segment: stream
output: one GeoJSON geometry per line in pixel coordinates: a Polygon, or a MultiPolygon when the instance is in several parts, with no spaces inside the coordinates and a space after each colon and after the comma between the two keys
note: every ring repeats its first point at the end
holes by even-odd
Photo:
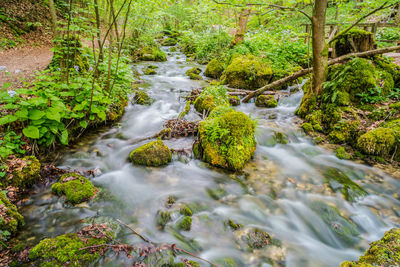
{"type": "MultiPolygon", "coordinates": [[[[302,98],[301,90],[281,99],[276,109],[257,108],[253,103],[243,104],[236,108],[258,120],[256,135],[258,144],[254,158],[240,174],[233,174],[210,166],[189,156],[175,155],[172,164],[159,168],[136,166],[127,161],[130,152],[148,141],[133,144],[130,140],[150,136],[160,131],[168,119],[176,118],[185,105],[185,97],[193,89],[206,85],[205,81],[192,81],[185,75],[185,71],[199,65],[186,61],[186,57],[180,52],[169,52],[169,47],[164,49],[169,54],[167,62],[142,62],[132,66],[140,72],[150,64],[158,66],[156,75],[141,77],[145,82],[142,87],[156,100],[151,106],[129,105],[121,121],[112,128],[81,142],[58,162],[58,167],[72,169],[97,169],[98,174],[91,180],[104,192],[103,199],[81,204],[74,207],[65,204],[63,200],[51,194],[50,188],[43,189],[26,202],[22,209],[26,224],[18,238],[32,245],[44,238],[80,230],[83,219],[95,216],[106,216],[122,220],[155,242],[172,243],[210,261],[226,258],[233,258],[238,266],[273,266],[273,262],[288,266],[339,266],[344,260],[356,260],[368,247],[369,242],[380,239],[388,229],[400,226],[400,181],[368,166],[336,158],[333,153],[315,145],[299,128],[294,113],[302,98]],[[191,231],[179,231],[170,226],[180,219],[178,213],[173,213],[172,220],[163,231],[156,224],[158,210],[166,210],[165,203],[169,196],[174,196],[178,203],[197,203],[198,210],[193,214],[191,231]],[[251,228],[263,229],[279,243],[252,251],[243,241],[243,234],[251,228]],[[275,143],[274,136],[277,131],[288,135],[288,144],[275,143]],[[244,226],[239,231],[232,231],[225,223],[229,219],[244,226]]],[[[165,145],[175,149],[190,149],[194,137],[165,140],[165,145]]],[[[123,259],[110,257],[99,262],[97,266],[123,266],[123,259]]],[[[137,236],[125,231],[121,238],[128,242],[140,242],[137,236]]],[[[200,120],[192,110],[185,118],[189,120],[200,120]]],[[[191,258],[204,266],[208,266],[204,262],[191,258]]]]}

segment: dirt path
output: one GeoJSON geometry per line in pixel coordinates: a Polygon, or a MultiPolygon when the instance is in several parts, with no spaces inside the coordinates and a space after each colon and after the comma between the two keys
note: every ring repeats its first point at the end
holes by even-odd
{"type": "Polygon", "coordinates": [[[43,46],[39,47],[28,47],[22,48],[3,51],[0,51],[0,89],[2,89],[4,83],[11,82],[13,88],[17,87],[22,84],[21,79],[28,81],[31,79],[37,70],[44,70],[49,64],[53,56],[53,52],[51,50],[51,46],[43,46]]]}
{"type": "Polygon", "coordinates": [[[400,65],[400,53],[387,53],[383,55],[388,56],[393,58],[393,63],[396,63],[394,64],[400,65]]]}

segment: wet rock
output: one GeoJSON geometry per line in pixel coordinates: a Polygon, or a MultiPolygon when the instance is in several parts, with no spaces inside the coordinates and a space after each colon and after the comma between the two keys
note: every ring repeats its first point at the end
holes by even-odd
{"type": "Polygon", "coordinates": [[[357,145],[361,151],[367,154],[380,156],[384,157],[388,157],[392,155],[392,151],[395,149],[397,140],[396,137],[396,133],[393,129],[389,128],[378,128],[367,132],[360,137],[357,141],[357,145]]]}
{"type": "Polygon", "coordinates": [[[224,222],[225,226],[229,227],[230,229],[234,231],[238,230],[244,226],[242,225],[234,222],[234,221],[230,219],[228,219],[228,220],[224,222]]]}
{"type": "Polygon", "coordinates": [[[88,266],[102,256],[100,249],[83,249],[89,246],[94,246],[109,243],[114,236],[113,230],[106,225],[91,225],[82,229],[80,232],[61,235],[54,238],[48,238],[43,240],[29,252],[29,258],[35,265],[44,266],[88,266]]]}
{"type": "Polygon", "coordinates": [[[136,103],[140,105],[151,105],[154,101],[147,93],[141,90],[139,90],[135,92],[134,100],[135,102],[136,103]]]}
{"type": "Polygon", "coordinates": [[[370,244],[370,248],[366,251],[364,255],[360,257],[358,261],[352,262],[348,261],[344,262],[339,266],[344,267],[353,267],[376,266],[400,266],[400,228],[393,228],[385,233],[383,238],[370,244]]]}
{"type": "MultiPolygon", "coordinates": [[[[6,240],[9,236],[5,233],[15,234],[18,228],[24,224],[24,219],[22,215],[18,211],[16,206],[10,202],[6,195],[4,191],[0,191],[0,240],[6,240]]],[[[0,242],[0,251],[3,245],[2,242],[0,242]]]]}
{"type": "Polygon", "coordinates": [[[157,74],[156,70],[153,68],[148,67],[148,68],[145,69],[144,74],[147,75],[153,75],[157,74]]]}
{"type": "Polygon", "coordinates": [[[208,63],[204,73],[206,77],[214,78],[215,79],[219,79],[221,76],[225,68],[224,67],[223,61],[219,59],[213,59],[208,63]]]}
{"type": "Polygon", "coordinates": [[[146,144],[132,151],[129,158],[135,164],[147,166],[156,166],[154,167],[165,165],[172,161],[172,154],[169,148],[160,140],[156,140],[146,144]]]}
{"type": "Polygon", "coordinates": [[[138,59],[142,61],[158,61],[162,62],[163,61],[167,61],[166,54],[163,52],[157,47],[143,47],[137,52],[135,51],[137,54],[138,59]]]}
{"type": "Polygon", "coordinates": [[[274,108],[277,107],[278,103],[275,99],[273,95],[259,95],[256,100],[255,105],[258,107],[274,108]]]}
{"type": "Polygon", "coordinates": [[[205,112],[208,113],[212,111],[215,107],[220,106],[229,106],[229,101],[228,96],[226,92],[226,88],[223,86],[209,86],[202,91],[200,95],[196,98],[194,102],[194,106],[196,110],[197,111],[201,113],[205,112]]]}
{"type": "Polygon", "coordinates": [[[171,221],[171,215],[169,211],[165,211],[159,210],[157,213],[157,220],[156,218],[157,225],[163,229],[166,225],[167,223],[171,221]]]}
{"type": "Polygon", "coordinates": [[[266,64],[262,62],[257,58],[251,55],[244,56],[239,56],[233,59],[229,66],[226,69],[224,75],[224,82],[230,86],[230,87],[244,89],[248,89],[252,90],[257,89],[267,84],[270,80],[272,76],[272,71],[270,67],[266,64]]]}
{"type": "Polygon", "coordinates": [[[344,147],[340,147],[335,150],[336,156],[340,159],[344,159],[348,160],[352,158],[352,155],[346,152],[346,151],[344,147]]]}
{"type": "Polygon", "coordinates": [[[253,249],[260,249],[265,247],[270,243],[271,239],[270,235],[261,229],[256,228],[251,230],[250,230],[245,237],[244,237],[249,247],[253,249]]]}
{"type": "Polygon", "coordinates": [[[176,225],[175,225],[177,229],[185,231],[190,231],[192,222],[192,218],[188,216],[185,216],[183,217],[177,221],[176,225]]]}
{"type": "Polygon", "coordinates": [[[201,80],[202,78],[199,74],[201,73],[201,69],[196,67],[194,68],[192,68],[186,71],[186,75],[189,76],[190,79],[195,80],[201,80]]]}
{"type": "Polygon", "coordinates": [[[193,214],[192,210],[190,209],[188,205],[185,204],[180,208],[179,212],[181,215],[190,216],[194,215],[193,214]]]}
{"type": "Polygon", "coordinates": [[[252,158],[256,148],[256,141],[254,136],[255,132],[255,122],[245,114],[227,107],[221,106],[213,110],[207,120],[200,122],[198,131],[199,137],[198,156],[200,157],[206,162],[219,167],[236,171],[241,170],[248,161],[252,158]]]}
{"type": "Polygon", "coordinates": [[[229,102],[231,106],[239,106],[241,103],[240,98],[237,96],[229,96],[229,102]]]}
{"type": "Polygon", "coordinates": [[[206,191],[210,197],[214,199],[215,200],[219,200],[226,196],[228,194],[226,190],[222,188],[214,188],[216,189],[207,188],[206,191]]]}
{"type": "Polygon", "coordinates": [[[53,193],[57,194],[58,196],[65,195],[68,202],[75,205],[81,203],[90,199],[94,197],[98,191],[96,187],[92,183],[91,181],[84,177],[79,174],[73,173],[67,173],[62,175],[60,179],[57,183],[53,184],[51,188],[53,193]]]}

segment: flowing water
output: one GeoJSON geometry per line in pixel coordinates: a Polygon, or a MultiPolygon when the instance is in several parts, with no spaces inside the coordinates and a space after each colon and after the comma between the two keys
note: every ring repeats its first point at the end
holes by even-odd
{"type": "MultiPolygon", "coordinates": [[[[193,89],[204,85],[205,81],[193,81],[186,78],[185,71],[197,64],[186,62],[185,56],[178,52],[169,53],[168,62],[150,64],[158,66],[157,75],[142,77],[146,82],[143,86],[156,101],[150,106],[129,105],[120,123],[106,132],[79,145],[77,149],[66,154],[59,164],[62,168],[91,169],[96,168],[100,171],[92,181],[105,192],[102,200],[94,201],[73,207],[66,205],[58,198],[51,195],[49,188],[43,190],[26,203],[23,213],[26,218],[26,226],[19,237],[34,245],[41,239],[79,230],[83,219],[94,216],[107,216],[127,222],[155,242],[173,243],[211,261],[229,257],[235,260],[238,266],[269,266],[273,262],[288,266],[338,266],[343,260],[355,260],[368,247],[368,243],[382,237],[384,232],[400,224],[400,182],[377,170],[364,165],[336,158],[332,153],[317,146],[297,128],[294,112],[302,97],[301,91],[281,99],[276,109],[261,109],[252,104],[242,104],[238,109],[258,119],[257,138],[258,144],[255,156],[241,174],[234,174],[210,167],[201,161],[183,156],[174,156],[174,161],[167,166],[159,168],[135,166],[126,160],[130,152],[147,141],[133,143],[132,139],[150,136],[160,131],[166,120],[176,118],[185,105],[185,100],[181,98],[193,89]],[[156,216],[158,209],[166,210],[165,202],[170,195],[177,199],[176,207],[181,203],[195,203],[199,207],[193,216],[192,229],[188,231],[174,230],[174,222],[180,219],[178,213],[173,214],[171,223],[163,230],[156,226],[156,216]],[[279,241],[264,248],[251,251],[244,240],[248,231],[255,228],[262,229],[279,241]],[[288,137],[288,144],[274,143],[275,131],[285,133],[288,137]],[[235,233],[224,223],[229,219],[244,226],[235,233]]],[[[165,141],[168,146],[175,149],[190,148],[193,138],[182,138],[165,141]]],[[[109,259],[98,265],[117,266],[121,263],[109,259]]],[[[134,235],[125,235],[123,239],[133,242],[140,241],[134,235]]],[[[186,118],[190,120],[197,120],[201,118],[192,111],[186,118]]],[[[132,67],[141,70],[151,63],[139,63],[132,67]]]]}

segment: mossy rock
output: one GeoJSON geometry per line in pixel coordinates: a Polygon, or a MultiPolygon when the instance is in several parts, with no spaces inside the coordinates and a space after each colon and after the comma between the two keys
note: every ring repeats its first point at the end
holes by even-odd
{"type": "Polygon", "coordinates": [[[251,55],[245,56],[239,56],[233,59],[230,65],[226,69],[224,74],[225,78],[224,82],[230,86],[234,88],[247,89],[252,90],[257,89],[267,84],[270,80],[272,76],[272,71],[269,65],[265,64],[255,57],[251,55]]]}
{"type": "Polygon", "coordinates": [[[157,225],[163,229],[167,224],[167,223],[171,221],[171,215],[169,211],[167,211],[159,210],[157,213],[157,217],[156,219],[157,225]]]}
{"type": "Polygon", "coordinates": [[[334,55],[337,57],[348,54],[354,52],[362,52],[366,51],[373,50],[374,46],[374,39],[372,33],[359,29],[353,29],[343,34],[339,32],[337,40],[333,43],[336,54],[334,55]]]}
{"type": "Polygon", "coordinates": [[[304,131],[304,132],[309,134],[313,132],[314,132],[314,131],[313,127],[311,123],[303,123],[301,126],[301,127],[304,131]]]}
{"type": "Polygon", "coordinates": [[[68,202],[74,204],[78,204],[88,200],[94,197],[98,190],[92,183],[91,181],[84,177],[78,174],[74,173],[69,173],[62,175],[58,183],[53,184],[51,188],[52,192],[60,196],[65,195],[68,202]]]}
{"type": "Polygon", "coordinates": [[[138,53],[138,59],[142,61],[156,61],[160,62],[167,61],[167,59],[166,54],[157,47],[142,47],[138,53]]]}
{"type": "Polygon", "coordinates": [[[5,184],[14,186],[18,187],[22,189],[26,189],[30,187],[36,183],[39,179],[40,175],[40,169],[41,165],[38,159],[34,156],[27,156],[19,160],[20,166],[12,171],[12,175],[13,175],[11,180],[4,180],[5,184]]]}
{"type": "Polygon", "coordinates": [[[261,229],[256,228],[251,230],[250,230],[246,237],[248,246],[252,249],[261,249],[265,247],[270,243],[271,239],[270,235],[261,229]]]}
{"type": "Polygon", "coordinates": [[[41,242],[29,251],[29,259],[36,265],[45,267],[46,266],[89,266],[101,257],[101,254],[99,250],[93,251],[89,249],[82,249],[91,246],[95,246],[110,243],[114,235],[111,229],[101,227],[102,231],[96,230],[90,230],[100,237],[94,237],[86,233],[85,227],[82,232],[76,233],[71,233],[58,236],[54,238],[48,238],[41,241],[41,242]],[[107,235],[103,237],[103,232],[107,235]]]}
{"type": "Polygon", "coordinates": [[[168,164],[172,159],[172,155],[170,150],[161,140],[157,140],[146,144],[132,151],[129,158],[135,164],[147,166],[160,166],[168,164]]]}
{"type": "Polygon", "coordinates": [[[346,152],[345,148],[344,147],[340,147],[335,150],[336,157],[340,159],[344,159],[348,160],[352,158],[352,155],[346,152]]]}
{"type": "Polygon", "coordinates": [[[214,109],[210,114],[207,120],[200,122],[199,127],[199,138],[201,149],[201,157],[204,161],[216,166],[236,171],[241,170],[244,166],[252,157],[256,148],[256,141],[254,136],[256,123],[245,114],[223,106],[214,109]]]}
{"type": "Polygon", "coordinates": [[[371,243],[369,249],[360,257],[358,261],[352,262],[347,261],[342,263],[340,266],[343,267],[356,267],[379,266],[400,266],[400,228],[393,228],[385,233],[383,237],[379,240],[371,243]]]}
{"type": "Polygon", "coordinates": [[[195,80],[201,80],[202,78],[199,74],[201,73],[201,69],[196,67],[195,67],[193,68],[192,68],[186,71],[186,75],[188,75],[190,79],[195,80]]]}
{"type": "Polygon", "coordinates": [[[174,38],[165,38],[167,39],[163,39],[161,42],[161,45],[166,46],[174,46],[179,42],[174,38]]]}
{"type": "Polygon", "coordinates": [[[134,99],[135,103],[139,104],[140,105],[151,105],[154,101],[147,93],[141,90],[139,90],[135,92],[134,99]]]}
{"type": "Polygon", "coordinates": [[[274,108],[278,106],[278,102],[276,101],[274,96],[272,95],[259,95],[256,100],[255,105],[258,107],[274,108]]]}
{"type": "Polygon", "coordinates": [[[385,158],[391,156],[396,146],[397,139],[396,137],[396,133],[393,129],[387,128],[378,128],[371,130],[359,137],[357,141],[357,146],[363,153],[371,155],[380,156],[385,158]]]}
{"type": "Polygon", "coordinates": [[[239,106],[241,103],[241,101],[239,97],[237,96],[229,96],[229,99],[228,100],[231,106],[239,106]]]}
{"type": "MultiPolygon", "coordinates": [[[[1,214],[0,221],[0,231],[4,232],[7,231],[11,234],[15,234],[16,233],[18,228],[24,224],[24,220],[23,216],[19,213],[16,206],[9,201],[5,193],[6,192],[0,191],[0,216],[1,214]]],[[[0,244],[0,250],[2,246],[2,245],[1,241],[0,244]]]]}
{"type": "Polygon", "coordinates": [[[153,75],[157,74],[156,70],[152,68],[149,68],[149,67],[145,69],[144,74],[147,75],[153,75]]]}
{"type": "Polygon", "coordinates": [[[224,71],[224,62],[223,64],[222,60],[216,59],[212,59],[207,65],[204,74],[207,78],[208,77],[216,79],[219,79],[224,71]]]}
{"type": "Polygon", "coordinates": [[[343,121],[334,125],[332,130],[328,135],[329,140],[333,143],[337,144],[352,143],[357,139],[357,135],[358,131],[357,130],[361,122],[357,120],[353,121],[347,120],[348,121],[343,121]]]}
{"type": "Polygon", "coordinates": [[[185,216],[183,217],[177,221],[176,225],[175,225],[177,229],[185,231],[189,231],[191,230],[192,218],[189,216],[185,216]]]}
{"type": "Polygon", "coordinates": [[[193,213],[189,206],[185,204],[180,208],[179,213],[186,216],[192,216],[193,214],[193,213]]]}
{"type": "Polygon", "coordinates": [[[227,94],[226,89],[224,86],[210,86],[206,88],[205,88],[201,94],[197,97],[194,103],[194,106],[197,111],[201,113],[206,112],[210,112],[215,108],[218,106],[229,106],[229,98],[227,94]]]}

